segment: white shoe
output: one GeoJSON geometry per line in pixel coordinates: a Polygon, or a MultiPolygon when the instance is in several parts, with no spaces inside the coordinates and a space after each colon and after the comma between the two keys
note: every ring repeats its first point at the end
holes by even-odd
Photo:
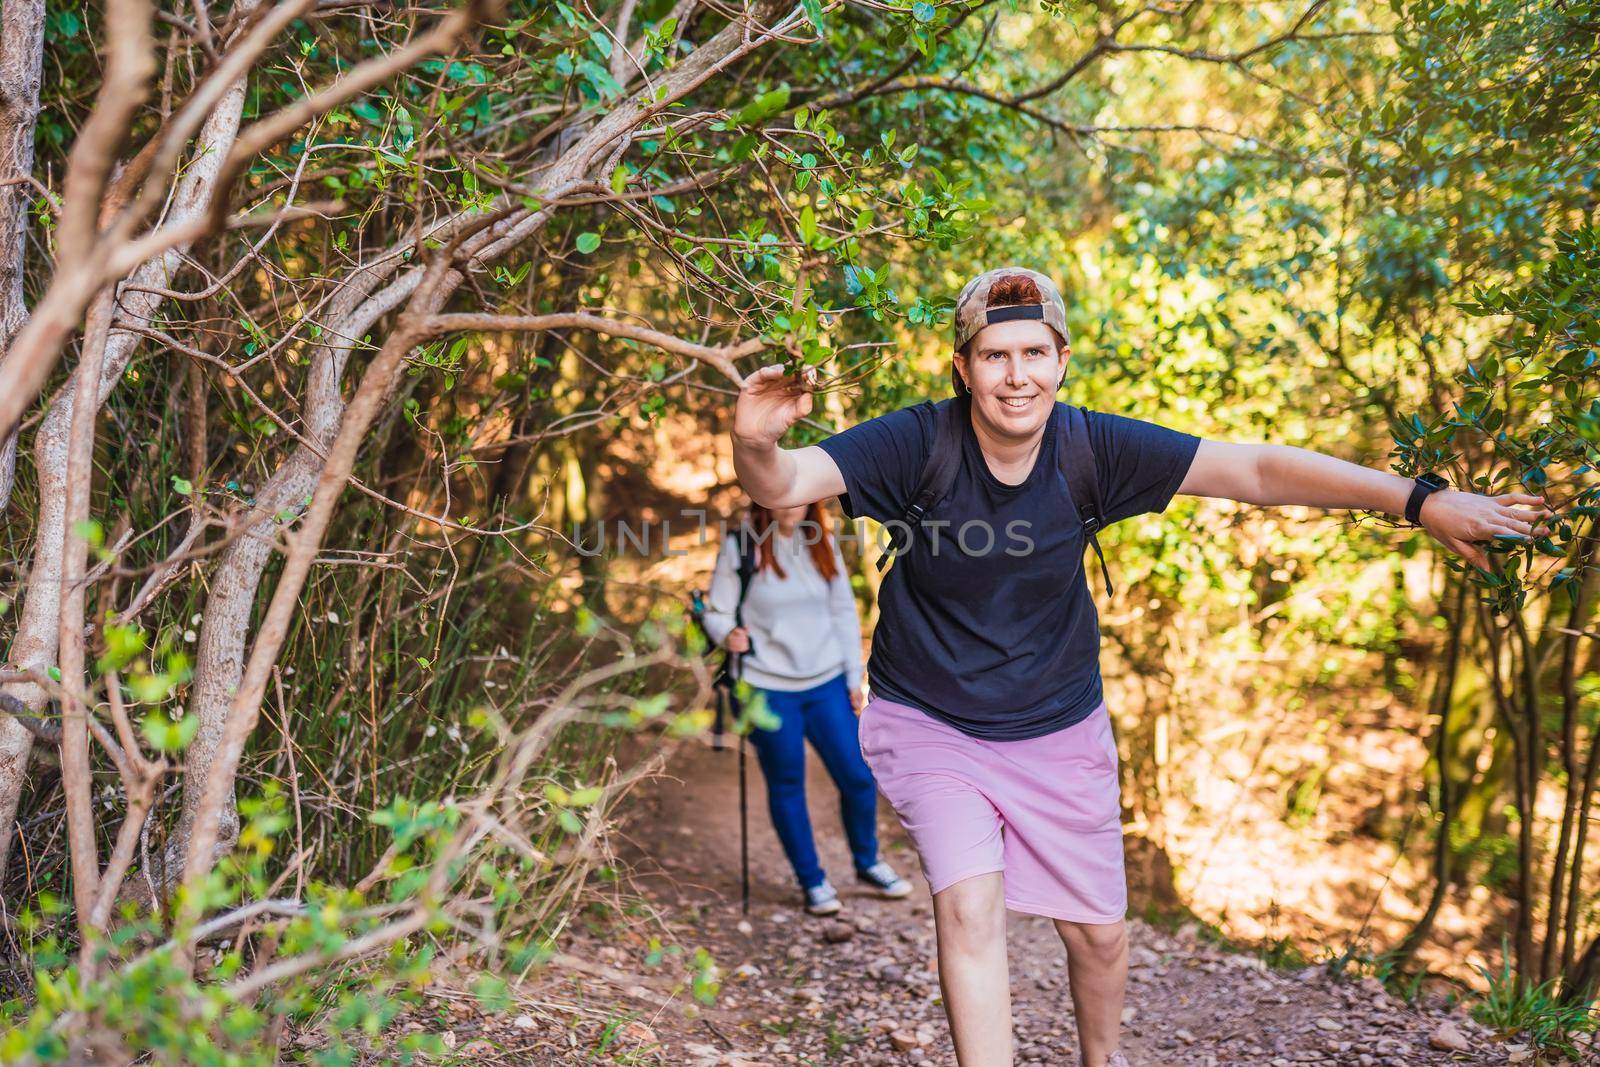
{"type": "Polygon", "coordinates": [[[819,916],[837,913],[843,908],[835,889],[826,879],[822,883],[805,891],[806,901],[805,908],[810,914],[819,916]]]}
{"type": "Polygon", "coordinates": [[[909,881],[901,877],[885,861],[880,861],[871,867],[857,871],[857,879],[874,887],[880,896],[892,899],[904,898],[912,893],[913,887],[909,881]]]}

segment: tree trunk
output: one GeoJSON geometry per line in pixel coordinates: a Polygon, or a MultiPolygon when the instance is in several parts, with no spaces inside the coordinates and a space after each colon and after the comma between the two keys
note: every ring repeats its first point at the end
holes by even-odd
{"type": "Polygon", "coordinates": [[[1439,677],[1434,696],[1434,714],[1437,719],[1434,756],[1439,780],[1439,824],[1436,837],[1433,864],[1434,883],[1425,911],[1395,950],[1395,966],[1397,970],[1406,968],[1427,937],[1447,895],[1452,877],[1452,854],[1451,833],[1455,816],[1455,786],[1451,771],[1452,753],[1450,723],[1454,706],[1454,692],[1467,618],[1465,608],[1469,585],[1464,579],[1458,586],[1453,613],[1448,620],[1449,634],[1445,666],[1439,677]]]}
{"type": "MultiPolygon", "coordinates": [[[[32,173],[42,65],[45,6],[42,0],[7,0],[0,9],[0,181],[28,177],[32,173]]],[[[26,184],[0,185],[0,360],[27,316],[23,286],[29,203],[34,193],[26,184]]],[[[19,722],[0,714],[0,886],[4,883],[12,830],[33,737],[19,722]]],[[[14,484],[17,441],[15,433],[0,438],[0,515],[7,509],[14,484]]],[[[37,696],[28,706],[38,707],[37,696]]]]}
{"type": "MultiPolygon", "coordinates": [[[[13,666],[43,670],[55,665],[62,576],[62,545],[66,521],[66,476],[69,429],[73,421],[75,374],[43,419],[35,439],[34,450],[39,496],[34,552],[19,624],[7,659],[13,666]]],[[[204,212],[224,158],[237,135],[245,95],[242,81],[230,89],[204,124],[174,197],[168,219],[177,222],[204,212]]],[[[9,717],[0,719],[0,819],[8,848],[0,849],[0,878],[4,877],[4,856],[9,853],[9,832],[24,781],[28,734],[9,717]],[[20,732],[21,745],[12,739],[20,732]]],[[[98,398],[101,405],[119,379],[141,337],[112,327],[101,369],[98,398]]],[[[188,245],[181,245],[139,267],[129,278],[134,287],[168,287],[180,267],[188,245]]],[[[119,321],[149,322],[164,297],[132,287],[118,295],[119,321]]],[[[44,706],[44,693],[34,684],[15,684],[2,690],[36,711],[44,706]]]]}
{"type": "MultiPolygon", "coordinates": [[[[1588,563],[1592,553],[1593,539],[1580,539],[1581,547],[1577,556],[1579,576],[1567,620],[1567,633],[1559,637],[1562,652],[1559,679],[1562,713],[1559,756],[1567,780],[1560,824],[1555,845],[1549,884],[1546,928],[1540,967],[1540,981],[1546,981],[1561,973],[1561,936],[1567,865],[1584,782],[1578,747],[1578,723],[1581,716],[1580,700],[1576,685],[1578,646],[1588,611],[1587,599],[1591,584],[1588,563]]],[[[1566,904],[1575,910],[1582,905],[1576,897],[1566,904]]]]}

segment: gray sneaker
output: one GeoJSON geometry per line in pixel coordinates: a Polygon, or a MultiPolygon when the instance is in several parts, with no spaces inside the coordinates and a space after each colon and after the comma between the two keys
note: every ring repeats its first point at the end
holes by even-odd
{"type": "Polygon", "coordinates": [[[819,916],[837,913],[843,908],[835,889],[826,879],[822,883],[805,891],[806,901],[805,907],[810,914],[819,916]]]}
{"type": "Polygon", "coordinates": [[[913,890],[912,884],[897,874],[892,867],[885,862],[881,861],[868,868],[857,870],[857,879],[874,887],[880,896],[892,899],[902,898],[909,895],[913,890]]]}

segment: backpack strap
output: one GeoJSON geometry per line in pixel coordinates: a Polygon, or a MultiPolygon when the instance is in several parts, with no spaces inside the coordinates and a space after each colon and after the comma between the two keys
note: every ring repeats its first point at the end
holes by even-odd
{"type": "MultiPolygon", "coordinates": [[[[742,654],[725,652],[714,683],[716,702],[712,731],[713,747],[720,749],[728,715],[738,716],[733,687],[742,674],[742,654]]],[[[734,611],[735,627],[744,627],[742,612],[752,579],[757,569],[756,549],[747,527],[741,526],[734,535],[739,555],[736,571],[739,584],[739,592],[734,611]]],[[[754,652],[753,642],[749,651],[754,652]]]]}
{"type": "Polygon", "coordinates": [[[1058,462],[1069,488],[1069,492],[1086,538],[1098,556],[1108,596],[1114,594],[1107,565],[1096,535],[1105,525],[1094,454],[1090,443],[1085,412],[1077,406],[1064,404],[1064,417],[1057,452],[1058,462]]]}
{"type": "Polygon", "coordinates": [[[739,555],[737,570],[739,585],[739,594],[734,613],[737,626],[743,626],[742,609],[747,596],[750,584],[757,569],[756,546],[751,538],[747,527],[741,526],[736,535],[739,555]]]}
{"type": "MultiPolygon", "coordinates": [[[[751,582],[757,570],[758,564],[756,553],[757,547],[748,527],[741,525],[735,535],[738,554],[737,573],[739,585],[739,592],[734,611],[735,627],[744,627],[743,608],[751,582]]],[[[740,661],[739,656],[752,654],[755,650],[752,642],[747,652],[742,654],[729,653],[728,666],[732,675],[736,678],[740,673],[737,668],[740,661]]]]}
{"type": "Polygon", "coordinates": [[[968,401],[960,397],[940,402],[935,408],[935,436],[933,446],[925,461],[917,489],[900,517],[901,526],[891,527],[889,548],[877,561],[877,569],[881,572],[889,565],[890,561],[908,548],[915,529],[920,523],[925,513],[949,493],[960,465],[964,424],[968,419],[968,401]]]}

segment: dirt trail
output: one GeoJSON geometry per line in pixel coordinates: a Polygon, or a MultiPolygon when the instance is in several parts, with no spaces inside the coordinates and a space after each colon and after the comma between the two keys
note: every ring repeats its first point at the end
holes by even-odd
{"type": "MultiPolygon", "coordinates": [[[[739,909],[737,754],[690,743],[673,755],[666,777],[650,783],[630,801],[623,858],[633,865],[638,886],[676,927],[682,944],[712,951],[723,981],[715,1006],[683,1012],[687,995],[664,996],[640,945],[621,942],[601,928],[573,931],[548,993],[556,1002],[582,1006],[589,1018],[537,1062],[699,1065],[854,1064],[954,1065],[939,1001],[930,902],[915,859],[886,802],[879,812],[884,856],[918,885],[908,901],[882,901],[854,883],[837,812],[837,794],[813,753],[808,788],[819,852],[847,907],[834,921],[806,916],[766,813],[760,773],[750,755],[752,901],[747,923],[739,909]]],[[[1386,1065],[1536,1063],[1531,1051],[1497,1041],[1458,1009],[1411,1007],[1385,994],[1375,979],[1333,982],[1320,966],[1292,972],[1269,969],[1254,955],[1229,952],[1198,939],[1192,927],[1168,933],[1133,922],[1125,1050],[1134,1065],[1315,1064],[1386,1065]]],[[[1072,1066],[1078,1063],[1063,949],[1048,919],[1012,914],[1008,926],[1018,1061],[1072,1066]]]]}

